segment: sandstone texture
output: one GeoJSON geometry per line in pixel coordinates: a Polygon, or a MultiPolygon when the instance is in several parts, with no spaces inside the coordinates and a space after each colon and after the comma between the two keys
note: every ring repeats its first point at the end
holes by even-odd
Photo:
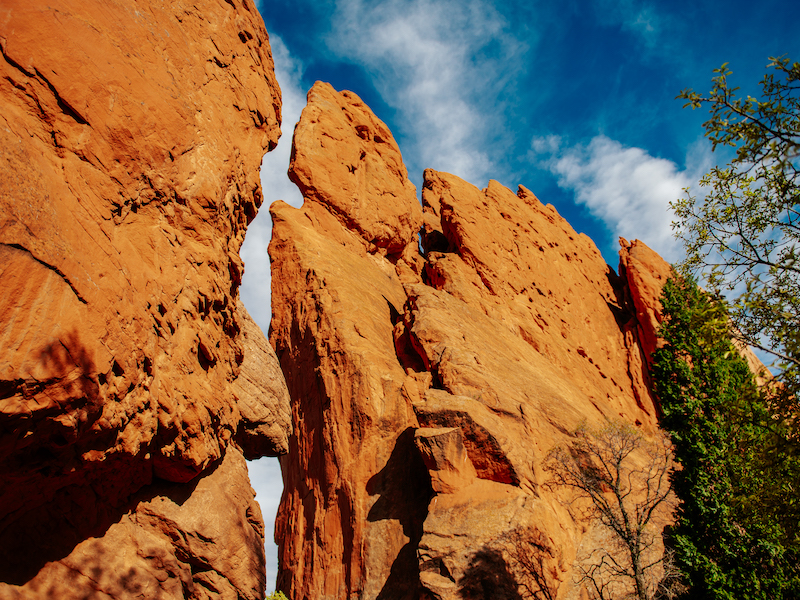
{"type": "Polygon", "coordinates": [[[662,307],[660,301],[661,292],[672,271],[671,266],[664,262],[655,252],[637,239],[629,243],[624,238],[620,238],[620,274],[627,279],[630,296],[629,300],[636,312],[639,337],[648,367],[652,365],[652,355],[658,346],[657,332],[661,322],[662,307]]]}
{"type": "Polygon", "coordinates": [[[97,532],[68,549],[56,547],[63,539],[47,537],[25,549],[34,553],[44,547],[67,554],[59,560],[46,563],[36,575],[22,587],[0,584],[0,596],[13,599],[52,598],[88,598],[99,599],[136,598],[238,598],[253,600],[264,597],[264,525],[260,510],[249,483],[245,461],[240,452],[231,447],[222,458],[187,485],[162,481],[143,487],[129,499],[120,516],[97,519],[97,532]]]}
{"type": "Polygon", "coordinates": [[[290,399],[277,358],[265,335],[247,312],[241,301],[237,299],[237,311],[239,315],[244,347],[244,356],[237,379],[233,382],[233,388],[241,418],[237,432],[236,440],[247,459],[281,455],[288,451],[288,435],[291,429],[290,399]]]}
{"type": "Polygon", "coordinates": [[[285,452],[289,410],[285,389],[268,346],[237,301],[243,266],[238,254],[248,225],[262,201],[258,171],[261,158],[278,140],[281,102],[264,25],[252,0],[143,1],[4,0],[0,9],[0,333],[0,577],[0,597],[261,597],[263,593],[263,528],[242,458],[285,452]]]}
{"type": "Polygon", "coordinates": [[[566,441],[578,424],[598,425],[610,419],[624,419],[651,434],[657,426],[657,408],[647,385],[648,354],[655,345],[641,340],[658,323],[658,282],[669,266],[639,241],[624,247],[621,274],[606,265],[594,244],[522,186],[516,194],[492,180],[483,191],[450,174],[426,170],[421,211],[394,140],[384,124],[353,94],[316,83],[295,133],[290,175],[304,193],[305,203],[299,210],[277,201],[271,208],[274,226],[271,245],[273,318],[270,335],[291,393],[293,430],[287,455],[280,458],[285,485],[276,527],[280,564],[278,586],[293,599],[482,597],[480,590],[491,584],[500,597],[515,598],[520,576],[508,557],[507,544],[521,534],[544,551],[547,582],[559,598],[579,598],[572,571],[584,541],[597,532],[574,516],[547,486],[541,463],[552,446],[566,441]]]}

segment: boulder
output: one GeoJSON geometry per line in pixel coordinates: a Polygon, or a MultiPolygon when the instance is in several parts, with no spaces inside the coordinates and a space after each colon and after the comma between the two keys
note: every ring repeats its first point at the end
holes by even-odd
{"type": "Polygon", "coordinates": [[[447,428],[418,428],[415,433],[415,444],[431,477],[431,486],[433,491],[437,493],[453,493],[471,484],[476,477],[477,473],[465,449],[462,429],[457,426],[447,428]]]}

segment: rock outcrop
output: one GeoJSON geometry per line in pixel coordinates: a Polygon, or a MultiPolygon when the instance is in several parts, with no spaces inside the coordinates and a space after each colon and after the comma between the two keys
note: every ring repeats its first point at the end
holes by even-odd
{"type": "Polygon", "coordinates": [[[636,313],[639,338],[648,367],[652,366],[652,356],[659,344],[657,332],[660,325],[662,308],[660,300],[662,290],[673,269],[652,250],[640,241],[636,240],[629,243],[624,238],[620,238],[620,274],[626,279],[630,293],[629,301],[636,313]]]}
{"type": "Polygon", "coordinates": [[[288,454],[281,458],[285,487],[276,527],[280,561],[278,584],[292,599],[468,597],[488,581],[497,589],[516,593],[516,578],[501,545],[522,531],[547,550],[546,577],[560,599],[578,597],[572,570],[594,529],[577,520],[546,486],[541,462],[552,446],[566,441],[577,426],[621,418],[652,434],[656,426],[656,406],[647,385],[647,362],[658,305],[652,280],[669,270],[665,263],[638,241],[624,247],[622,278],[606,264],[593,243],[523,187],[516,194],[493,181],[482,191],[450,174],[425,171],[421,210],[392,135],[356,95],[316,83],[295,133],[290,175],[305,195],[303,208],[272,204],[273,317],[271,336],[291,394],[293,427],[288,454]]]}
{"type": "Polygon", "coordinates": [[[261,158],[278,141],[281,102],[264,25],[252,0],[200,0],[191,3],[61,0],[45,3],[9,0],[0,5],[0,277],[0,577],[0,597],[261,597],[263,593],[263,526],[242,457],[285,452],[289,410],[282,381],[261,376],[276,369],[266,341],[236,302],[243,266],[238,254],[246,229],[262,202],[258,172],[261,158]]]}

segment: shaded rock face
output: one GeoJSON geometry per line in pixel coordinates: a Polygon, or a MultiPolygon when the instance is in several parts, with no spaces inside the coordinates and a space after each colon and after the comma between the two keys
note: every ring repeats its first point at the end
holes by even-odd
{"type": "Polygon", "coordinates": [[[239,374],[232,386],[241,418],[237,431],[236,440],[246,459],[251,460],[266,456],[275,456],[285,454],[288,450],[288,435],[291,429],[290,399],[276,355],[263,333],[247,312],[240,300],[237,300],[237,311],[240,316],[240,321],[244,347],[245,351],[239,374]]]}
{"type": "Polygon", "coordinates": [[[0,310],[0,581],[0,596],[84,597],[92,590],[115,598],[140,593],[147,597],[261,596],[263,592],[263,529],[237,441],[248,457],[285,451],[288,420],[286,393],[265,339],[237,302],[243,266],[238,254],[246,229],[262,201],[258,170],[263,153],[275,146],[279,135],[280,99],[266,32],[252,0],[152,2],[61,0],[45,3],[10,0],[0,5],[0,310]]]}
{"type": "MultiPolygon", "coordinates": [[[[541,463],[551,447],[568,439],[569,432],[584,421],[590,426],[621,417],[652,433],[656,426],[656,406],[646,383],[647,346],[641,343],[642,331],[657,319],[653,288],[621,278],[602,259],[594,244],[523,187],[516,194],[493,181],[482,191],[450,174],[425,171],[421,214],[395,144],[385,127],[355,95],[316,83],[296,130],[290,174],[305,194],[301,210],[277,201],[271,208],[274,226],[271,246],[273,303],[272,339],[290,390],[294,431],[281,463],[285,486],[276,526],[280,563],[278,586],[294,598],[472,598],[487,586],[514,599],[520,574],[513,571],[501,544],[517,532],[528,530],[547,553],[547,579],[559,598],[577,597],[572,568],[589,526],[576,521],[548,487],[541,463]],[[420,228],[423,252],[419,251],[416,229],[420,228]]],[[[668,267],[639,241],[626,248],[629,267],[660,274],[668,267]]]]}
{"type": "Polygon", "coordinates": [[[44,534],[39,538],[30,540],[21,548],[33,558],[43,550],[61,558],[41,564],[38,574],[20,587],[0,583],[0,597],[17,599],[40,598],[243,598],[253,600],[264,597],[264,528],[262,516],[247,476],[246,461],[236,449],[230,448],[223,459],[217,461],[189,483],[179,484],[161,481],[142,487],[112,514],[102,506],[92,506],[84,499],[84,511],[100,509],[101,514],[95,517],[93,534],[75,542],[64,537],[44,534]]]}

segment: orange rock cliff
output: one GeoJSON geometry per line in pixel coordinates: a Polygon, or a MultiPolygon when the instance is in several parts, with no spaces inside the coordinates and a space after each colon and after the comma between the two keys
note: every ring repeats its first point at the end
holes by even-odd
{"type": "Polygon", "coordinates": [[[243,266],[238,254],[246,229],[262,201],[258,164],[278,140],[281,101],[264,24],[252,0],[141,1],[3,0],[0,13],[0,383],[0,598],[261,598],[264,594],[263,520],[248,480],[245,459],[286,452],[290,410],[284,382],[268,343],[237,300],[243,266]]]}
{"type": "Polygon", "coordinates": [[[317,83],[295,131],[290,176],[306,198],[302,209],[272,204],[272,323],[268,342],[237,299],[243,269],[238,250],[262,200],[257,166],[279,137],[281,99],[264,26],[252,0],[49,2],[5,1],[0,8],[0,282],[0,598],[264,598],[264,524],[247,476],[245,458],[280,455],[285,487],[276,525],[280,562],[278,586],[293,599],[468,598],[487,579],[517,590],[502,544],[520,530],[550,549],[546,574],[559,599],[578,598],[573,569],[601,534],[573,517],[545,483],[542,458],[579,424],[622,418],[650,433],[657,427],[657,408],[648,386],[648,358],[657,345],[658,297],[670,267],[641,242],[622,242],[619,274],[606,265],[594,244],[522,186],[516,194],[493,181],[482,191],[450,174],[425,171],[421,207],[391,132],[356,95],[317,83]]]}
{"type": "Polygon", "coordinates": [[[483,191],[450,174],[425,171],[421,208],[391,133],[357,96],[317,82],[295,130],[290,177],[304,194],[303,208],[272,204],[272,339],[291,394],[294,432],[289,439],[289,453],[281,458],[285,487],[275,528],[281,554],[278,587],[294,598],[467,598],[484,583],[516,591],[517,580],[504,558],[502,543],[521,530],[553,551],[546,565],[548,583],[559,598],[578,598],[574,566],[600,537],[598,529],[576,520],[544,482],[543,457],[582,422],[594,425],[621,418],[651,434],[657,426],[657,408],[648,386],[647,358],[656,345],[660,290],[671,268],[642,243],[621,241],[621,274],[607,266],[593,243],[522,186],[516,194],[492,180],[483,191]]]}

